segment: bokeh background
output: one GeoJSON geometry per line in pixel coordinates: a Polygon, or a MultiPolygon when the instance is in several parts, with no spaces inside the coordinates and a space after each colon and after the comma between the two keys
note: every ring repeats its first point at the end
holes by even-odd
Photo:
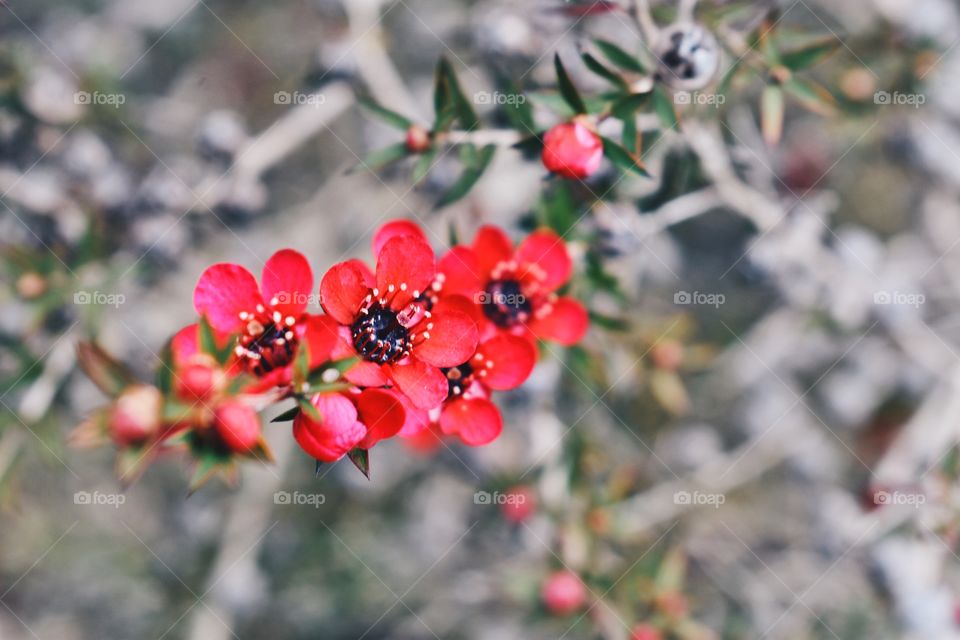
{"type": "MultiPolygon", "coordinates": [[[[725,92],[725,103],[694,110],[644,154],[653,178],[623,178],[609,169],[589,186],[548,181],[539,162],[503,148],[476,188],[462,202],[437,210],[433,202],[456,179],[455,155],[440,154],[428,178],[414,187],[407,166],[348,172],[365,155],[400,138],[357,106],[358,92],[428,124],[434,64],[447,55],[482,115],[498,126],[492,96],[508,80],[525,91],[553,91],[552,53],[559,50],[584,93],[604,86],[578,63],[578,49],[598,35],[637,52],[644,46],[629,12],[582,11],[558,1],[322,0],[4,0],[0,9],[0,636],[8,639],[627,638],[634,623],[649,622],[677,638],[957,638],[956,442],[960,433],[960,130],[960,9],[948,0],[701,2],[722,42],[751,47],[748,35],[771,9],[784,36],[835,39],[835,52],[808,72],[837,98],[828,115],[789,101],[780,143],[765,145],[758,124],[762,78],[746,75],[725,92]],[[239,489],[212,482],[188,498],[185,461],[166,457],[124,492],[113,475],[113,452],[70,449],[65,438],[86,413],[106,401],[76,367],[76,341],[93,338],[148,380],[166,338],[193,318],[191,291],[199,273],[213,261],[236,261],[257,272],[274,249],[293,246],[311,259],[316,274],[345,257],[366,257],[375,226],[399,216],[424,223],[438,251],[448,247],[450,227],[467,238],[480,223],[502,224],[515,237],[544,222],[565,225],[577,272],[572,288],[596,313],[590,335],[578,349],[547,348],[531,381],[500,398],[507,427],[498,442],[477,450],[454,444],[427,455],[391,440],[373,450],[370,482],[344,461],[320,471],[293,443],[287,424],[267,429],[278,462],[271,466],[246,465],[239,489]],[[563,566],[581,574],[590,589],[589,604],[572,616],[550,616],[538,597],[544,577],[563,566]],[[521,523],[481,497],[518,487],[536,504],[521,523]]],[[[677,15],[672,2],[653,3],[653,16],[664,25],[677,15]]],[[[545,99],[533,102],[541,127],[558,120],[545,99]]]]}

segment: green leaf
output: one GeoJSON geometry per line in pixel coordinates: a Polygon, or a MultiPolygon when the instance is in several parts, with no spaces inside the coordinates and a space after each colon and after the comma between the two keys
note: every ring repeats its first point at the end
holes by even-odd
{"type": "Polygon", "coordinates": [[[365,157],[361,162],[353,166],[348,173],[354,173],[362,169],[366,169],[372,171],[376,171],[405,157],[410,153],[403,141],[372,152],[365,157]]]}
{"type": "Polygon", "coordinates": [[[479,120],[470,102],[464,94],[451,64],[447,58],[443,57],[438,61],[435,77],[435,88],[434,103],[437,120],[435,131],[444,131],[455,119],[459,119],[462,126],[469,130],[476,128],[479,124],[479,120]]]}
{"type": "Polygon", "coordinates": [[[606,58],[616,65],[624,69],[641,74],[646,73],[645,67],[636,56],[630,54],[615,44],[602,39],[595,39],[594,43],[606,58]]]}
{"type": "Polygon", "coordinates": [[[448,242],[450,247],[453,247],[459,244],[459,237],[456,226],[455,221],[451,219],[448,223],[448,242]]]}
{"type": "Polygon", "coordinates": [[[646,177],[650,175],[646,170],[641,159],[622,146],[606,137],[601,137],[603,143],[604,155],[619,168],[626,171],[630,171],[646,177]]]}
{"type": "Polygon", "coordinates": [[[413,168],[411,178],[414,185],[418,185],[426,178],[433,166],[435,158],[438,150],[434,147],[420,154],[413,168]]]}
{"type": "Polygon", "coordinates": [[[615,100],[611,105],[611,114],[618,119],[625,120],[633,117],[638,110],[646,106],[651,99],[651,93],[644,93],[642,94],[631,94],[625,95],[615,100]]]}
{"type": "Polygon", "coordinates": [[[554,63],[555,68],[558,79],[558,85],[561,95],[566,103],[578,114],[587,113],[587,108],[575,86],[570,79],[564,67],[559,54],[555,54],[554,63]]]}
{"type": "Polygon", "coordinates": [[[348,457],[355,466],[362,472],[365,477],[369,480],[370,476],[369,451],[365,449],[358,448],[353,449],[348,453],[348,457]]]}
{"type": "Polygon", "coordinates": [[[205,316],[200,319],[198,326],[200,351],[214,357],[217,362],[222,365],[228,361],[233,350],[232,345],[232,340],[228,340],[226,344],[223,348],[218,348],[216,336],[212,327],[205,316]]]}
{"type": "Polygon", "coordinates": [[[532,105],[530,100],[517,87],[511,83],[507,88],[517,99],[512,101],[508,101],[503,107],[503,112],[509,121],[512,127],[517,130],[523,135],[533,132],[536,128],[532,105]]]}
{"type": "Polygon", "coordinates": [[[292,421],[299,414],[301,410],[299,406],[295,406],[277,416],[270,421],[272,423],[276,423],[292,421]]]}
{"type": "Polygon", "coordinates": [[[576,205],[567,182],[558,181],[555,188],[543,194],[537,205],[538,218],[548,227],[557,232],[561,237],[565,237],[577,222],[578,216],[576,205]]]}
{"type": "Polygon", "coordinates": [[[610,331],[623,332],[629,331],[631,327],[629,321],[624,318],[609,316],[594,311],[590,311],[589,316],[592,323],[605,329],[610,331]]]}
{"type": "Polygon", "coordinates": [[[441,208],[449,205],[465,196],[482,176],[492,160],[496,150],[496,145],[487,145],[480,150],[473,164],[466,167],[458,179],[444,195],[436,203],[435,208],[441,208]]]}
{"type": "Polygon", "coordinates": [[[639,155],[642,148],[642,139],[638,132],[636,118],[632,116],[623,120],[623,126],[622,139],[624,147],[633,154],[639,155]]]}
{"type": "Polygon", "coordinates": [[[161,361],[155,372],[155,385],[164,395],[168,395],[173,389],[173,374],[172,351],[172,341],[168,341],[159,355],[161,361]]]}
{"type": "Polygon", "coordinates": [[[655,87],[652,95],[654,110],[664,127],[668,129],[680,129],[679,120],[671,97],[666,90],[660,87],[655,87]]]}
{"type": "Polygon", "coordinates": [[[113,358],[96,343],[83,341],[77,344],[78,363],[87,375],[101,391],[110,396],[116,396],[127,386],[138,381],[133,373],[122,364],[113,358]]]}
{"type": "Polygon", "coordinates": [[[784,114],[784,94],[780,86],[774,85],[768,85],[764,88],[761,98],[761,129],[765,142],[772,147],[777,145],[782,137],[784,114]]]}
{"type": "Polygon", "coordinates": [[[381,105],[371,98],[363,97],[358,97],[358,103],[365,108],[369,110],[384,121],[385,123],[398,129],[407,130],[413,125],[412,121],[404,116],[381,105]]]}
{"type": "Polygon", "coordinates": [[[783,84],[784,90],[801,102],[804,107],[813,112],[826,116],[830,116],[836,113],[836,100],[826,89],[819,85],[793,76],[783,84]]]}
{"type": "Polygon", "coordinates": [[[841,43],[839,39],[831,35],[816,40],[801,47],[780,53],[781,64],[794,71],[802,70],[812,66],[838,49],[841,43]]]}
{"type": "Polygon", "coordinates": [[[589,53],[584,52],[581,55],[583,61],[587,68],[617,86],[623,89],[628,89],[628,83],[619,75],[605,66],[589,53]]]}
{"type": "Polygon", "coordinates": [[[298,396],[297,400],[300,410],[304,412],[309,418],[315,422],[322,422],[323,418],[317,407],[315,407],[309,399],[302,396],[298,396]]]}
{"type": "Polygon", "coordinates": [[[310,374],[310,363],[309,347],[305,340],[297,347],[297,351],[293,365],[293,376],[292,380],[295,391],[299,392],[307,381],[310,374]]]}

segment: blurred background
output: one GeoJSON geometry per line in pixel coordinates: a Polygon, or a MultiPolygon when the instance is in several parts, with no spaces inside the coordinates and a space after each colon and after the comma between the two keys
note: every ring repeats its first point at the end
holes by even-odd
{"type": "MultiPolygon", "coordinates": [[[[739,638],[958,638],[957,440],[960,435],[960,47],[960,8],[947,0],[699,2],[695,13],[724,47],[715,87],[730,69],[746,68],[703,104],[681,105],[681,128],[661,132],[642,153],[652,177],[622,177],[611,167],[585,185],[548,180],[538,160],[503,147],[471,193],[451,207],[434,207],[459,174],[456,154],[438,154],[428,175],[415,184],[406,165],[348,171],[370,152],[403,139],[357,106],[360,93],[427,125],[432,119],[433,66],[446,55],[488,128],[504,126],[495,93],[511,86],[528,94],[540,129],[559,121],[552,58],[559,51],[580,91],[597,95],[605,86],[578,58],[597,36],[636,53],[648,49],[640,27],[647,3],[470,0],[164,0],[4,0],[0,12],[0,638],[340,639],[739,638]],[[595,318],[587,339],[577,348],[546,347],[534,376],[519,390],[499,395],[506,429],[492,446],[419,451],[394,438],[373,450],[369,482],[344,460],[314,474],[314,462],[294,445],[287,423],[267,428],[277,463],[245,466],[238,489],[214,481],[187,498],[189,471],[181,458],[163,458],[125,492],[114,478],[112,450],[71,450],[69,431],[105,399],[76,367],[76,341],[93,338],[148,380],[167,337],[193,319],[192,288],[207,264],[233,260],[257,273],[273,250],[290,246],[310,257],[317,281],[328,266],[347,257],[368,258],[371,232],[392,217],[416,219],[427,227],[438,253],[486,222],[504,226],[515,238],[544,223],[564,232],[576,265],[571,293],[586,301],[595,318]],[[745,64],[764,43],[752,37],[762,23],[788,41],[824,40],[831,51],[802,74],[826,90],[788,94],[778,132],[766,89],[775,75],[745,64]],[[560,569],[575,571],[587,587],[586,603],[569,616],[550,611],[540,597],[545,579],[560,569]]],[[[697,3],[652,2],[652,18],[665,27],[697,3]]],[[[640,129],[656,129],[656,115],[641,114],[640,129]]]]}

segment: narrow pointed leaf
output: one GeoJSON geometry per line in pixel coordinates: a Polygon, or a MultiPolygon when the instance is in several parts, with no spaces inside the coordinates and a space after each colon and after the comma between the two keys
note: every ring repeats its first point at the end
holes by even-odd
{"type": "Polygon", "coordinates": [[[654,110],[665,129],[680,129],[679,120],[671,97],[666,90],[660,87],[656,87],[653,91],[652,95],[654,110]]]}
{"type": "Polygon", "coordinates": [[[585,52],[581,56],[583,61],[587,68],[616,86],[626,90],[628,86],[627,82],[615,72],[608,68],[590,54],[585,52]]]}
{"type": "Polygon", "coordinates": [[[365,477],[369,480],[370,476],[370,472],[369,453],[367,449],[355,448],[348,453],[348,457],[355,466],[362,472],[365,477]]]}
{"type": "Polygon", "coordinates": [[[614,43],[602,39],[598,39],[593,42],[606,58],[616,65],[624,69],[637,73],[646,73],[646,69],[637,57],[627,52],[614,43]]]}
{"type": "Polygon", "coordinates": [[[286,411],[285,411],[271,420],[270,423],[275,423],[286,422],[294,420],[301,410],[299,406],[296,406],[286,411]]]}
{"type": "Polygon", "coordinates": [[[409,153],[405,143],[401,142],[369,153],[362,161],[350,169],[349,173],[355,173],[360,170],[365,169],[372,171],[378,171],[386,166],[406,157],[409,153]]]}
{"type": "Polygon", "coordinates": [[[834,97],[823,87],[812,82],[793,77],[783,85],[784,90],[801,103],[806,109],[825,116],[833,116],[836,112],[836,102],[834,97]]]}
{"type": "Polygon", "coordinates": [[[131,371],[107,353],[96,343],[83,341],[78,344],[77,349],[78,362],[84,371],[97,387],[107,395],[114,396],[118,394],[127,386],[136,382],[136,378],[131,371]]]}
{"type": "Polygon", "coordinates": [[[780,56],[782,64],[793,71],[803,70],[812,66],[837,50],[842,42],[832,35],[817,40],[795,49],[788,51],[781,52],[780,56]]]}
{"type": "Polygon", "coordinates": [[[561,95],[565,101],[573,110],[577,114],[587,113],[587,108],[575,86],[570,79],[564,67],[559,54],[555,54],[554,63],[555,69],[558,79],[558,85],[561,95]]]}
{"type": "Polygon", "coordinates": [[[358,98],[359,104],[377,116],[387,124],[398,129],[407,130],[413,125],[413,121],[400,114],[385,107],[370,98],[364,97],[358,98]]]}
{"type": "Polygon", "coordinates": [[[641,159],[633,154],[624,147],[606,137],[601,137],[603,143],[604,155],[619,168],[626,171],[630,171],[649,178],[649,174],[646,170],[641,159]]]}
{"type": "Polygon", "coordinates": [[[449,205],[465,196],[482,176],[492,160],[496,150],[496,145],[487,145],[480,150],[473,166],[466,167],[459,178],[452,186],[439,200],[436,205],[436,208],[441,208],[449,205]]]}
{"type": "Polygon", "coordinates": [[[784,113],[784,100],[782,87],[774,85],[769,85],[764,88],[761,100],[761,129],[764,139],[768,145],[773,146],[778,144],[782,136],[784,113]]]}
{"type": "Polygon", "coordinates": [[[297,400],[300,410],[308,416],[312,420],[316,422],[322,422],[323,419],[321,414],[317,408],[307,399],[303,397],[298,397],[297,400]]]}

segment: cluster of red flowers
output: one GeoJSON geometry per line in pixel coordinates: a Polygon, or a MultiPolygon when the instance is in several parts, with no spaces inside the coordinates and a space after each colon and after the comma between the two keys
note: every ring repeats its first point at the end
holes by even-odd
{"type": "Polygon", "coordinates": [[[317,461],[330,462],[399,434],[421,448],[453,434],[469,446],[489,443],[502,432],[502,416],[491,398],[493,392],[516,388],[528,378],[538,358],[538,339],[570,345],[580,340],[588,327],[588,313],[577,300],[557,294],[571,277],[572,264],[564,241],[551,230],[535,230],[516,247],[501,229],[482,226],[472,244],[455,246],[438,260],[422,229],[412,222],[397,219],[382,226],[372,238],[375,270],[356,258],[334,265],[323,275],[316,297],[314,276],[306,257],[288,248],[275,253],[265,264],[260,282],[240,264],[211,265],[201,276],[194,292],[194,306],[202,320],[179,331],[171,341],[172,381],[169,400],[147,385],[136,385],[137,396],[157,400],[130,408],[129,389],[120,394],[108,413],[107,426],[117,445],[139,448],[180,434],[196,451],[213,450],[223,457],[266,450],[256,409],[286,398],[297,398],[298,408],[291,412],[294,439],[317,461]],[[306,308],[316,298],[326,314],[311,314],[306,308]]]}

